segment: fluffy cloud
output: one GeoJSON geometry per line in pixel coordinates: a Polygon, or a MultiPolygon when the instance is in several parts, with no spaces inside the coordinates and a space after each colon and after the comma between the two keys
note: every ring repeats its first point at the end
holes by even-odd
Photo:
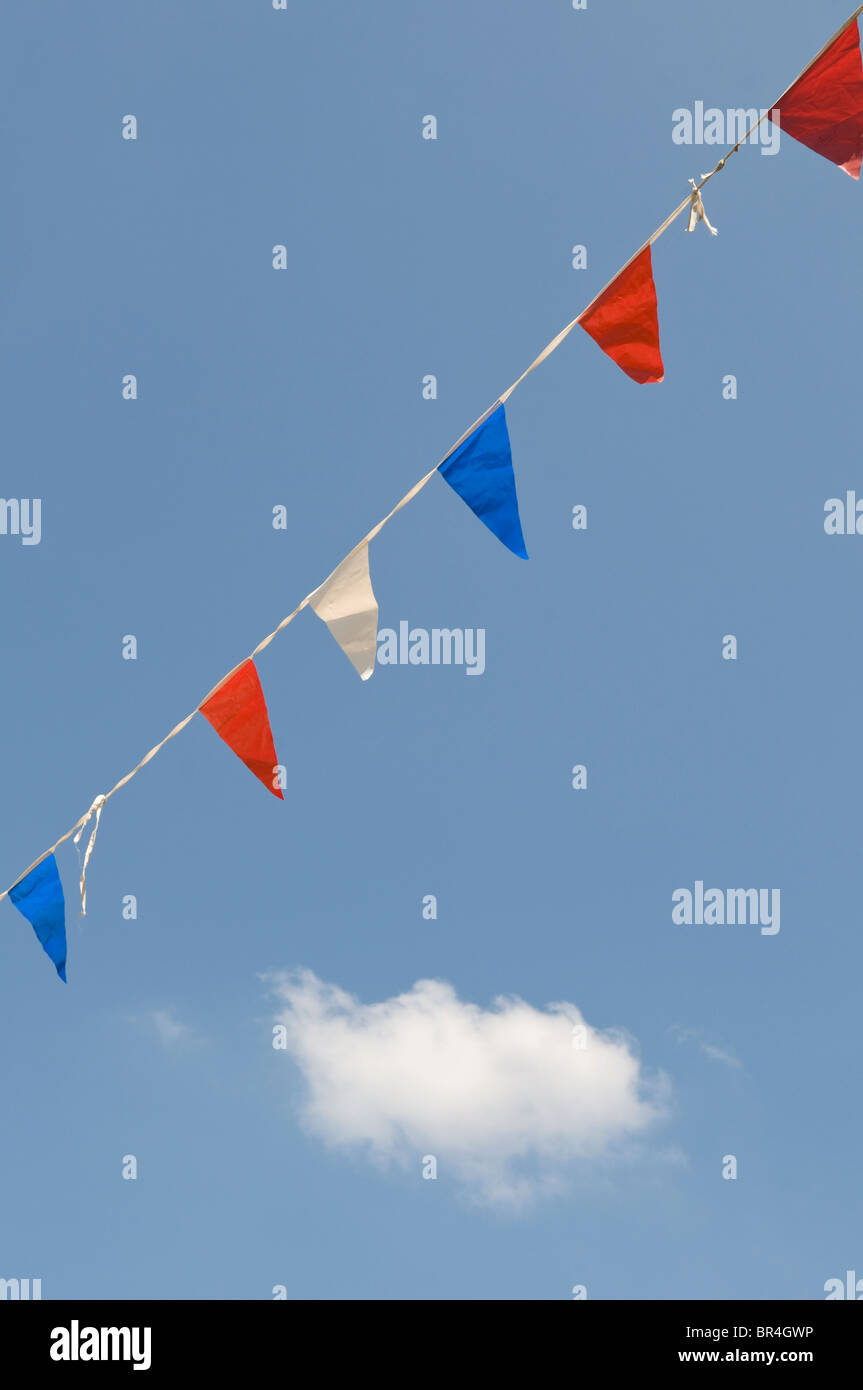
{"type": "Polygon", "coordinates": [[[163,1045],[169,1047],[188,1037],[191,1031],[188,1026],[182,1023],[174,1017],[172,1010],[156,1010],[151,1013],[150,1018],[163,1045]]]}
{"type": "Polygon", "coordinates": [[[573,1004],[556,1003],[541,1011],[517,998],[498,998],[489,1010],[460,1000],[448,982],[421,979],[408,992],[379,1003],[366,1004],[307,970],[268,977],[279,1004],[277,1019],[285,1028],[287,1048],[303,1074],[307,1091],[302,1118],[309,1131],[332,1145],[364,1148],[374,1158],[419,1166],[424,1154],[436,1156],[440,1175],[453,1175],[485,1201],[516,1202],[559,1185],[566,1167],[577,1161],[605,1158],[642,1133],[663,1115],[666,1086],[662,1078],[647,1080],[629,1041],[621,1034],[591,1029],[573,1004]]]}

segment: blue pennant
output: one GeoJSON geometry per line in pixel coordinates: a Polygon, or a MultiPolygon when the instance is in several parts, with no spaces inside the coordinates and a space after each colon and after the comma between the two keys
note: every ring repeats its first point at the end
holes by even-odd
{"type": "Polygon", "coordinates": [[[511,451],[504,407],[502,403],[453,453],[439,469],[442,476],[493,534],[516,555],[528,559],[520,521],[511,451]]]}
{"type": "Polygon", "coordinates": [[[61,979],[66,982],[66,959],[65,900],[55,858],[52,854],[43,860],[9,891],[9,898],[32,926],[45,951],[53,962],[61,979]]]}

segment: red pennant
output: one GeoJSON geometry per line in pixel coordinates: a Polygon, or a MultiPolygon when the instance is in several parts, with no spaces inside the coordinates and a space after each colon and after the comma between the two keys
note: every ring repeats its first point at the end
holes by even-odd
{"type": "Polygon", "coordinates": [[[267,709],[257,670],[252,660],[245,663],[198,708],[220,736],[263,784],[280,799],[285,800],[281,790],[273,785],[277,760],[267,709]]]}
{"type": "Polygon", "coordinates": [[[651,249],[649,245],[618,276],[578,320],[581,326],[627,375],[640,384],[660,382],[664,379],[664,368],[660,351],[657,299],[653,277],[651,249]]]}
{"type": "Polygon", "coordinates": [[[859,179],[863,157],[863,60],[861,56],[859,26],[855,19],[789,90],[771,114],[773,120],[778,110],[780,129],[819,154],[843,168],[852,178],[859,179]]]}

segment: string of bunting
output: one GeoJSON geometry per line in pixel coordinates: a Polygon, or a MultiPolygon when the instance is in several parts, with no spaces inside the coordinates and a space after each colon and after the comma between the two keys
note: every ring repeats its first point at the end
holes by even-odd
{"type": "Polygon", "coordinates": [[[440,475],[494,535],[515,555],[526,559],[505,406],[517,387],[559,347],[578,325],[625,374],[641,385],[664,380],[651,247],[687,209],[689,233],[701,222],[716,236],[703,205],[703,189],[767,118],[797,140],[859,180],[863,156],[863,64],[858,23],[862,4],[736,145],[698,183],[690,179],[692,191],[593,300],[542,351],[508,389],[470,426],[448,452],[344,558],[335,570],[204,696],[203,700],[106,793],[97,796],[86,813],[30,865],[0,897],[7,897],[30,923],[61,979],[66,980],[65,898],[54,852],[72,836],[77,846],[92,821],[79,879],[82,915],[86,914],[86,876],[105,804],[199,714],[274,796],[284,800],[274,741],[255,659],[307,605],[325,624],[364,681],[373,674],[376,654],[378,607],[370,576],[369,546],[389,520],[417,496],[436,473],[440,475]]]}

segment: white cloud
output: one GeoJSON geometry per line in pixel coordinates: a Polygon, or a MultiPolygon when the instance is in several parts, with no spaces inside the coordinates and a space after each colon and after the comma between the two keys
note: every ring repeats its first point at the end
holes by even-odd
{"type": "Polygon", "coordinates": [[[190,1028],[173,1017],[172,1011],[166,1010],[157,1010],[150,1013],[150,1018],[156,1029],[159,1038],[164,1046],[170,1046],[189,1036],[191,1032],[190,1028]]]}
{"type": "Polygon", "coordinates": [[[281,1005],[276,1019],[286,1027],[288,1049],[304,1076],[307,1092],[302,1118],[309,1131],[334,1146],[361,1146],[375,1158],[419,1167],[424,1154],[437,1157],[439,1176],[454,1176],[484,1200],[513,1202],[559,1186],[566,1166],[578,1160],[608,1158],[662,1117],[667,1086],[662,1076],[648,1081],[627,1037],[590,1028],[572,1003],[556,1003],[541,1011],[517,998],[498,998],[489,1010],[460,1000],[448,982],[421,979],[405,994],[368,1006],[306,970],[266,977],[281,1005]],[[586,1046],[573,1047],[575,1026],[582,1025],[586,1046]]]}
{"type": "Polygon", "coordinates": [[[743,1065],[739,1058],[730,1050],[719,1046],[705,1039],[701,1029],[685,1028],[679,1025],[674,1025],[670,1030],[679,1043],[693,1041],[712,1060],[720,1062],[734,1069],[742,1069],[743,1065]]]}
{"type": "Polygon", "coordinates": [[[742,1064],[738,1058],[731,1052],[706,1041],[702,1041],[700,1045],[705,1054],[713,1060],[721,1062],[726,1065],[733,1068],[738,1069],[742,1068],[742,1064]]]}

